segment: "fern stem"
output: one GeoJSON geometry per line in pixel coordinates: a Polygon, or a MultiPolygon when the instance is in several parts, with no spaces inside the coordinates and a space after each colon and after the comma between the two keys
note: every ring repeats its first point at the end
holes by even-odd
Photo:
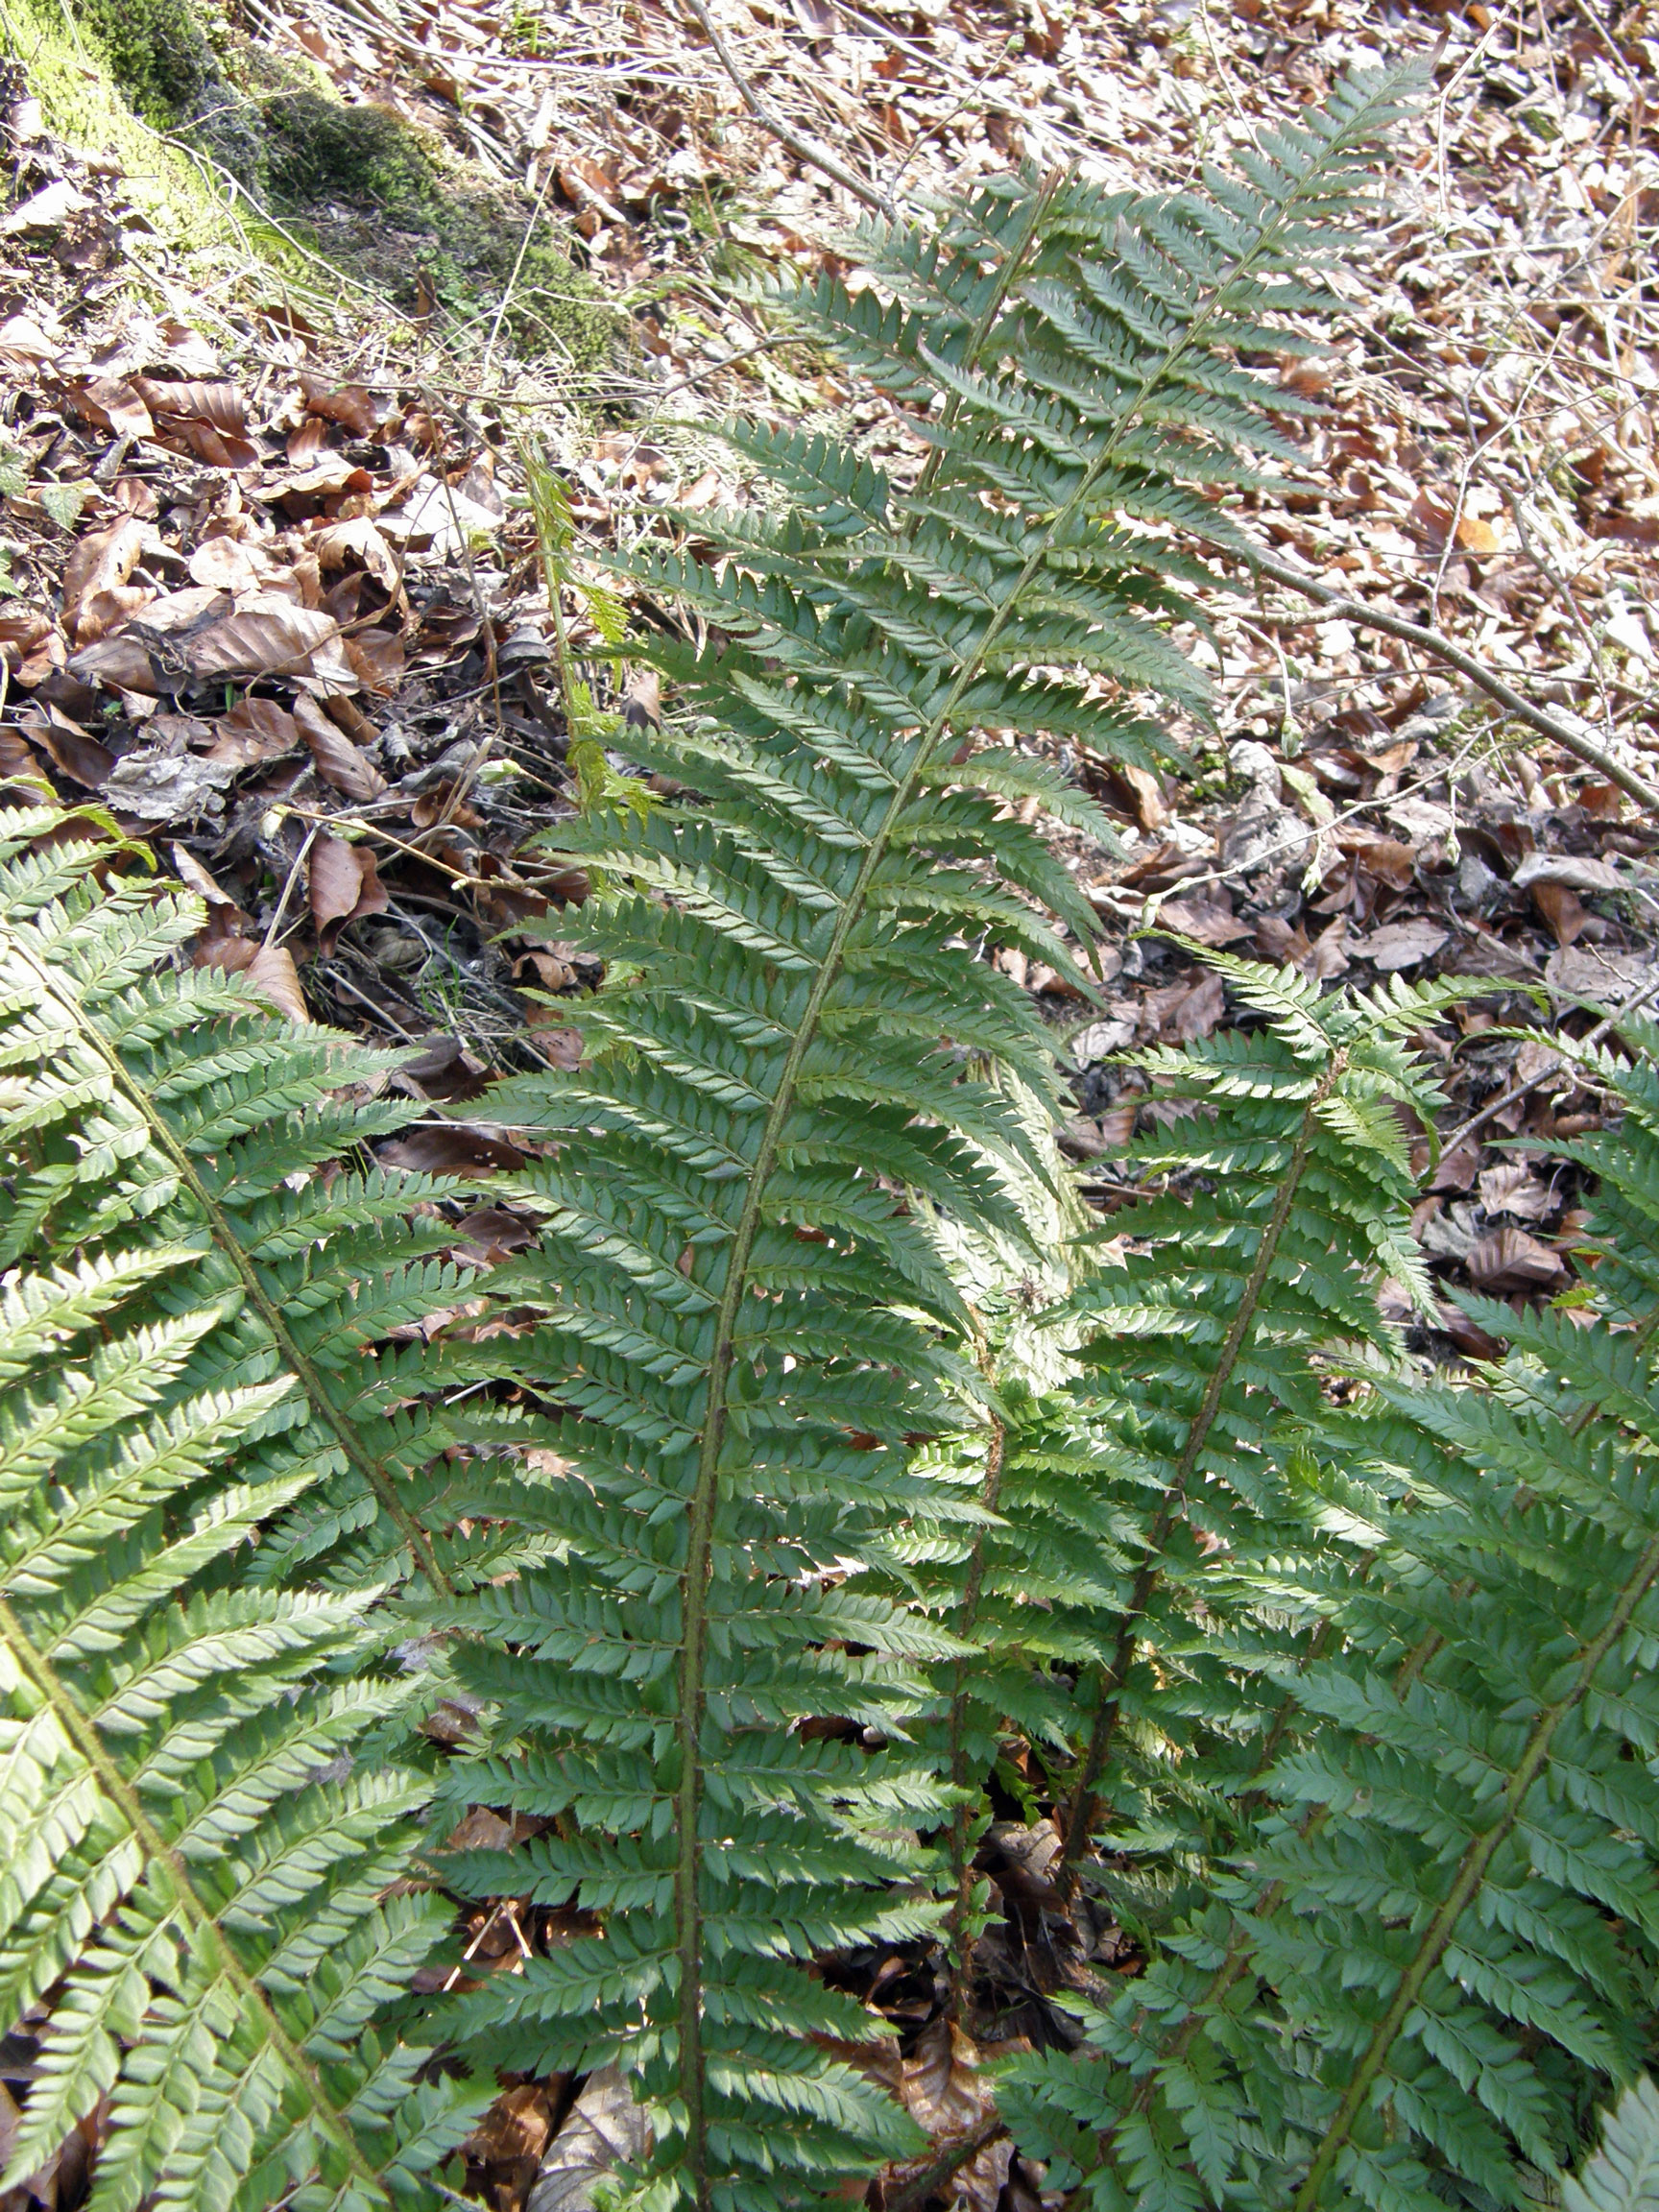
{"type": "Polygon", "coordinates": [[[140,1116],[206,1222],[215,1243],[234,1269],[248,1298],[284,1359],[301,1383],[316,1417],[329,1430],[348,1461],[358,1470],[404,1537],[434,1589],[452,1597],[454,1587],[437,1560],[428,1536],[397,1497],[394,1483],[376,1457],[366,1450],[354,1428],[334,1404],[313,1360],[301,1349],[227,1215],[204,1185],[188,1151],[175,1137],[142,1085],[133,1078],[125,1062],[70,994],[63,991],[51,966],[37,957],[21,938],[13,939],[20,958],[35,972],[44,992],[66,1013],[102,1060],[113,1085],[140,1116]]]}
{"type": "MultiPolygon", "coordinates": [[[[964,1795],[953,1815],[950,1843],[954,1896],[947,1931],[947,1954],[956,1960],[955,1976],[947,2009],[950,2018],[959,2017],[971,1985],[974,1938],[968,1933],[974,1868],[968,1852],[973,1815],[966,1799],[968,1780],[964,1741],[973,1662],[965,1657],[956,1661],[949,1737],[950,1781],[964,1795]]],[[[957,1635],[965,1644],[974,1638],[986,1567],[986,1538],[982,1528],[973,1546],[956,1629],[957,1635]]],[[[1006,1429],[1001,1419],[993,1413],[979,1504],[989,1514],[997,1510],[1005,1455],[1006,1429]]],[[[989,1360],[982,1351],[980,1365],[988,1374],[989,1360]]]]}
{"type": "Polygon", "coordinates": [[[0,1595],[0,1635],[90,1769],[108,1801],[118,1809],[151,1863],[164,1871],[174,1890],[177,1909],[202,1952],[215,1962],[247,2007],[258,2015],[260,2028],[294,2078],[305,2086],[331,2143],[343,2153],[355,2176],[375,2202],[387,2202],[386,2192],[326,2092],[321,2074],[282,2025],[265,1989],[243,1964],[214,1916],[195,1893],[186,1860],[167,1842],[147,1815],[140,1797],[107,1749],[97,1730],[35,1645],[10,1602],[0,1595]]]}
{"type": "Polygon", "coordinates": [[[1097,1786],[1121,1715],[1121,1697],[1147,1606],[1162,1579],[1162,1553],[1184,1503],[1186,1491],[1218,1412],[1222,1397],[1246,1343],[1306,1167],[1322,1107],[1347,1067],[1347,1052],[1339,1049],[1333,1057],[1308,1101],[1288,1163],[1237,1310],[1209,1379],[1174,1475],[1146,1538],[1146,1558],[1132,1588],[1110,1666],[1103,1676],[1094,1722],[1066,1820],[1062,1858],[1054,1879],[1064,1900],[1072,1894],[1097,1807],[1097,1786]]]}
{"type": "Polygon", "coordinates": [[[1454,1936],[1459,1920],[1479,1892],[1491,1860],[1516,1826],[1534,1783],[1544,1769],[1556,1730],[1587,1695],[1601,1662],[1622,1636],[1659,1572],[1659,1541],[1648,1543],[1603,1628],[1586,1647],[1568,1694],[1539,1713],[1503,1796],[1498,1818],[1466,1848],[1448,1894],[1437,1909],[1351,2078],[1293,2202],[1292,2212],[1311,2212],[1406,2021],[1454,1936]]]}

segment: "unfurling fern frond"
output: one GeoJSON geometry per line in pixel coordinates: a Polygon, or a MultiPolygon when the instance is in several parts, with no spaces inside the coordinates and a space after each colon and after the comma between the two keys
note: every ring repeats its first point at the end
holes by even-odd
{"type": "Polygon", "coordinates": [[[1304,2211],[1359,2201],[1384,2212],[1430,2212],[1449,2199],[1524,2205],[1572,2165],[1590,2100],[1633,2078],[1651,2043],[1659,1950],[1659,1691],[1650,1662],[1659,1631],[1659,1367],[1653,1349],[1659,1308],[1643,1279],[1659,1250],[1659,1159],[1648,1073],[1604,1058],[1600,1072],[1630,1103],[1620,1140],[1600,1139],[1622,1255],[1599,1309],[1519,1315],[1496,1301],[1467,1300],[1479,1325],[1512,1345],[1504,1361],[1455,1387],[1356,1362],[1351,1405],[1310,1404],[1301,1421],[1308,1481],[1343,1524],[1351,1555],[1275,1561],[1261,1597],[1326,1624],[1318,1645],[1276,1665],[1288,1720],[1246,1803],[1254,1815],[1203,1909],[1115,2007],[1087,2021],[1091,2055],[1080,2068],[1021,2061],[1007,2091],[1018,2133],[1087,2204],[1229,2205],[1241,2196],[1304,2211]]]}
{"type": "Polygon", "coordinates": [[[377,1331],[444,1296],[443,1272],[402,1244],[413,1183],[324,1175],[343,1141],[394,1124],[397,1110],[331,1105],[330,1090],[375,1075],[373,1057],[275,1020],[228,977],[165,965],[204,919],[194,900],[132,879],[98,880],[115,854],[42,814],[0,816],[0,1125],[9,1167],[0,1219],[10,1268],[0,1279],[0,2025],[38,2038],[33,2086],[0,2187],[36,2172],[106,2095],[110,2112],[91,2201],[102,2212],[158,2202],[206,2212],[293,2204],[358,2212],[431,2194],[421,2179],[464,2136],[477,2101],[421,2073],[431,2055],[373,2027],[449,1920],[442,1899],[392,1891],[407,1868],[428,1783],[385,1763],[355,1770],[352,1748],[408,1699],[410,1685],[369,1664],[386,1641],[373,1603],[400,1548],[423,1576],[449,1571],[410,1512],[403,1453],[449,1431],[392,1407],[389,1375],[365,1349],[377,1331]],[[354,1496],[377,1573],[310,1592],[257,1584],[246,1566],[266,1546],[292,1563],[294,1527],[339,1532],[354,1496]]]}
{"type": "Polygon", "coordinates": [[[563,1551],[559,1561],[431,1616],[469,1631],[454,1663],[493,1711],[493,1755],[454,1786],[554,1826],[510,1855],[463,1860],[452,1878],[598,1912],[601,1926],[466,2001],[473,2046],[514,2069],[624,2062],[649,2106],[655,2149],[621,2191],[629,2204],[751,2212],[840,2192],[911,2134],[856,2057],[881,2024],[805,1965],[813,1954],[936,1926],[935,1871],[904,1833],[939,1829],[961,1796],[908,1733],[935,1705],[934,1669],[976,1647],[884,1590],[890,1529],[929,1494],[915,1446],[970,1432],[986,1389],[932,1214],[1022,1238],[1019,1174],[1042,1174],[1016,1094],[1053,1097],[1052,1057],[1023,998],[977,953],[1011,943],[1077,979],[1092,913],[1056,853],[1005,801],[1028,766],[998,733],[1086,741],[1122,758],[1167,751],[1139,695],[1203,706],[1203,685],[1167,637],[1177,559],[1166,541],[1270,435],[1282,396],[1236,364],[1310,298],[1291,277],[1367,182],[1372,145],[1400,109],[1396,82],[1355,80],[1209,199],[1118,202],[1076,181],[989,186],[926,228],[873,228],[857,243],[876,282],[854,296],[830,281],[793,296],[788,309],[897,393],[928,457],[911,484],[792,431],[733,431],[782,495],[782,513],[696,518],[716,558],[643,553],[628,569],[637,586],[706,619],[707,645],[646,648],[701,721],[626,739],[631,758],[706,802],[594,809],[553,840],[606,886],[582,916],[613,980],[580,1013],[588,1058],[568,1081],[512,1083],[493,1109],[558,1141],[527,1178],[548,1220],[544,1244],[506,1284],[522,1309],[502,1359],[562,1419],[558,1465],[503,1509],[563,1551]]]}

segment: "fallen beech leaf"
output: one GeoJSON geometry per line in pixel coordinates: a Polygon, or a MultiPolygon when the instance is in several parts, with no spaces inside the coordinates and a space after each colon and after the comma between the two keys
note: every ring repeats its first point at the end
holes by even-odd
{"type": "Polygon", "coordinates": [[[399,564],[394,550],[373,520],[366,517],[328,523],[311,536],[309,541],[323,572],[342,567],[349,554],[355,554],[366,570],[389,592],[396,591],[400,581],[399,564]]]}
{"type": "Polygon", "coordinates": [[[189,557],[188,572],[195,583],[224,590],[245,590],[258,586],[265,580],[265,565],[251,547],[236,540],[221,535],[205,539],[189,557]]]}
{"type": "Polygon", "coordinates": [[[0,220],[0,235],[13,235],[29,229],[48,229],[60,228],[68,216],[85,209],[93,204],[87,196],[61,178],[40,189],[0,220]]]}
{"type": "Polygon", "coordinates": [[[1479,1240],[1469,1253],[1467,1266],[1472,1281],[1481,1289],[1492,1293],[1554,1287],[1565,1276],[1565,1265],[1557,1254],[1527,1232],[1506,1227],[1479,1240]]]}
{"type": "Polygon", "coordinates": [[[1564,885],[1551,880],[1539,880],[1531,885],[1532,901],[1553,934],[1558,945],[1571,946],[1582,932],[1590,917],[1575,892],[1564,885]]]}
{"type": "Polygon", "coordinates": [[[381,406],[363,386],[352,384],[331,389],[324,380],[302,373],[301,380],[305,408],[309,416],[338,422],[358,438],[371,438],[378,432],[383,417],[381,406]]]}
{"type": "Polygon", "coordinates": [[[1390,973],[1420,964],[1435,955],[1449,940],[1449,930],[1425,918],[1386,925],[1371,933],[1367,938],[1355,941],[1351,949],[1357,955],[1371,962],[1380,972],[1390,973]]]}
{"type": "Polygon", "coordinates": [[[476,1175],[499,1168],[517,1168],[525,1165],[526,1155],[507,1142],[465,1123],[416,1127],[381,1148],[379,1158],[387,1165],[421,1173],[476,1175]]]}
{"type": "Polygon", "coordinates": [[[1474,1183],[1479,1161],[1479,1144],[1466,1143],[1443,1153],[1429,1186],[1431,1191],[1459,1193],[1469,1190],[1474,1183]]]}
{"type": "Polygon", "coordinates": [[[390,694],[405,666],[405,655],[401,639],[396,633],[377,628],[343,637],[342,643],[347,660],[365,688],[379,695],[390,694]]]}
{"type": "Polygon", "coordinates": [[[65,563],[62,581],[62,615],[65,626],[81,642],[91,641],[82,637],[79,619],[84,602],[94,595],[127,584],[141,549],[144,525],[129,515],[105,528],[91,532],[76,541],[65,563]]]}
{"type": "Polygon", "coordinates": [[[1562,948],[1551,955],[1544,968],[1545,978],[1554,992],[1608,1005],[1622,1004],[1653,980],[1653,967],[1640,955],[1605,952],[1599,946],[1562,948]]]}
{"type": "Polygon", "coordinates": [[[1415,854],[1410,846],[1396,840],[1380,837],[1338,837],[1339,849],[1356,860],[1365,873],[1393,889],[1405,890],[1411,884],[1415,872],[1415,854]]]}
{"type": "Polygon", "coordinates": [[[317,923],[319,947],[325,957],[331,955],[341,931],[349,923],[388,910],[389,899],[379,880],[373,854],[366,846],[354,845],[325,830],[315,841],[310,856],[309,896],[311,911],[317,923]]]}
{"type": "Polygon", "coordinates": [[[1491,524],[1479,517],[1464,515],[1458,520],[1455,530],[1455,541],[1463,550],[1479,555],[1490,555],[1500,550],[1501,541],[1491,524]]]}
{"type": "Polygon", "coordinates": [[[174,870],[180,881],[205,901],[211,910],[222,909],[229,915],[239,915],[243,912],[234,899],[223,889],[203,863],[182,844],[175,843],[170,847],[174,870]]]}
{"type": "Polygon", "coordinates": [[[1551,1192],[1523,1161],[1504,1161],[1481,1172],[1479,1181],[1481,1205],[1489,1214],[1506,1214],[1520,1220],[1541,1221],[1551,1209],[1551,1192]]]}
{"type": "Polygon", "coordinates": [[[350,799],[360,802],[375,797],[387,788],[385,777],[303,692],[296,697],[294,720],[312,754],[320,779],[350,799]]]}
{"type": "Polygon", "coordinates": [[[19,607],[0,613],[0,658],[13,673],[32,649],[53,634],[55,628],[51,615],[39,607],[19,607]]]}
{"type": "Polygon", "coordinates": [[[70,386],[66,397],[72,410],[100,428],[134,439],[152,439],[155,427],[150,412],[129,382],[101,378],[70,386]]]}
{"type": "Polygon", "coordinates": [[[268,675],[303,676],[319,673],[319,662],[327,662],[330,675],[337,665],[349,687],[356,684],[339,651],[339,628],[331,616],[283,602],[267,600],[259,606],[235,613],[197,633],[190,640],[189,659],[192,674],[199,679],[268,675]]]}
{"type": "Polygon", "coordinates": [[[65,776],[84,788],[101,790],[116,763],[115,758],[102,744],[71,725],[60,726],[46,720],[22,726],[29,741],[43,750],[65,776]]]}
{"type": "Polygon", "coordinates": [[[1167,901],[1158,910],[1158,925],[1204,946],[1217,948],[1252,934],[1252,925],[1237,918],[1226,893],[1214,894],[1196,893],[1190,898],[1167,901]]]}
{"type": "Polygon", "coordinates": [[[1594,893],[1617,890],[1625,886],[1629,880],[1613,862],[1594,857],[1531,852],[1524,855],[1515,868],[1511,882],[1515,890],[1532,888],[1544,882],[1559,885],[1575,891],[1594,893]]]}
{"type": "Polygon", "coordinates": [[[228,381],[170,380],[136,376],[131,379],[132,387],[157,421],[172,419],[203,421],[229,438],[245,439],[247,428],[247,403],[240,390],[228,381]]]}
{"type": "Polygon", "coordinates": [[[155,601],[156,594],[151,588],[124,585],[90,592],[82,603],[77,628],[80,639],[84,643],[94,643],[138,615],[155,601]]]}
{"type": "Polygon", "coordinates": [[[627,2076],[613,2065],[592,2072],[548,2150],[524,2212],[592,2212],[595,2187],[619,2164],[636,2164],[649,2152],[652,2139],[648,2115],[635,2099],[627,2076]]]}
{"type": "Polygon", "coordinates": [[[249,697],[242,700],[214,725],[215,738],[206,757],[239,768],[281,757],[298,749],[301,738],[294,717],[273,701],[249,697]]]}
{"type": "Polygon", "coordinates": [[[293,958],[284,947],[262,945],[245,970],[251,988],[297,1023],[307,1023],[310,1018],[293,958]]]}

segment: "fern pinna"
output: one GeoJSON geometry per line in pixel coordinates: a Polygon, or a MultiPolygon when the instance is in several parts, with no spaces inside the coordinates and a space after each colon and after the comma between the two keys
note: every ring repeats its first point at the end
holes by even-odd
{"type": "Polygon", "coordinates": [[[1289,1469],[1308,1514],[1349,1550],[1277,1558],[1259,1583],[1263,1602],[1299,1613],[1313,1636],[1276,1663],[1287,1721],[1245,1802],[1252,1815],[1201,1911],[1170,1938],[1118,2005],[1090,2016],[1082,2059],[1019,2061],[1004,2091],[1017,2134],[1083,2206],[1366,2203],[1385,2212],[1426,2212],[1451,2199],[1522,2205],[1572,2165],[1595,2096],[1633,2078],[1650,2045],[1659,1936],[1659,1695],[1651,1663],[1659,1631],[1659,1380],[1653,1348],[1659,1257],[1659,1094],[1648,1065],[1602,1055],[1597,1072],[1627,1108],[1620,1134],[1587,1142],[1583,1159],[1605,1174],[1596,1228],[1615,1244],[1570,1310],[1518,1314],[1498,1301],[1466,1299],[1474,1319],[1512,1349],[1469,1383],[1431,1382],[1385,1364],[1354,1362],[1349,1404],[1310,1406],[1289,1469]]]}
{"type": "Polygon", "coordinates": [[[204,921],[200,902],[116,869],[121,842],[45,811],[0,815],[0,1126],[6,1141],[0,1321],[0,2023],[37,2038],[35,2081],[8,2159],[8,2183],[45,2167],[68,2130],[110,2099],[91,2202],[101,2212],[157,2202],[206,2212],[286,2204],[351,2212],[431,2198],[426,2177],[465,2135],[478,2100],[453,2080],[422,2078],[430,2052],[373,2025],[449,1923],[447,1905],[417,1889],[389,1894],[408,1868],[428,1784],[384,1758],[355,1769],[352,1752],[407,1702],[413,1683],[373,1664],[387,1641],[373,1602],[401,1554],[421,1577],[449,1575],[407,1507],[408,1450],[457,1437],[442,1413],[392,1409],[418,1387],[365,1349],[375,1334],[452,1294],[456,1271],[426,1258],[407,1210],[438,1190],[415,1177],[333,1175],[335,1155],[405,1118],[398,1105],[337,1104],[330,1093],[383,1076],[386,1064],[324,1032],[278,1022],[232,977],[168,964],[204,921]],[[322,1530],[333,1551],[331,1588],[285,1589],[267,1562],[292,1569],[322,1530]],[[366,1550],[344,1561],[335,1539],[350,1524],[366,1550]]]}
{"type": "Polygon", "coordinates": [[[869,1585],[862,1569],[926,1484],[909,1449],[965,1425],[980,1386],[959,1296],[928,1233],[926,1207],[1020,1235],[1000,1161],[1029,1150],[1008,1086],[1051,1094],[1051,1058],[1022,998],[977,952],[1001,941],[1070,972],[1090,910],[1046,843],[1002,803],[1033,794],[1062,819],[1094,819],[1058,775],[998,732],[1147,759],[1162,741],[1135,702],[1151,691],[1201,708],[1204,684],[1165,635],[1184,565],[1167,539],[1274,439],[1284,394],[1238,364],[1238,349],[1296,345],[1281,318],[1319,301],[1297,277],[1367,186],[1374,143],[1400,109],[1397,83],[1358,77],[1202,196],[1133,202],[1074,180],[994,183],[923,226],[872,227],[854,249],[875,280],[854,295],[827,277],[781,304],[898,397],[927,460],[906,485],[820,437],[734,425],[728,438],[768,479],[782,508],[695,518],[714,558],[647,551],[628,570],[637,589],[697,614],[704,643],[646,646],[695,719],[626,740],[629,755],[703,802],[601,804],[554,840],[604,887],[583,917],[610,981],[582,1014],[588,1061],[568,1081],[513,1083],[494,1107],[557,1145],[533,1179],[548,1236],[513,1281],[524,1326],[502,1356],[561,1420],[565,1466],[510,1507],[566,1557],[432,1617],[467,1631],[453,1663],[493,1710],[493,1758],[454,1787],[555,1824],[519,1851],[446,1861],[446,1878],[591,1909],[602,1925],[470,1999],[462,2017],[474,2049],[518,2070],[624,2060],[649,2105],[655,2148],[621,2191],[630,2203],[755,2212],[833,2192],[908,2141],[908,2127],[854,2062],[874,2017],[803,1968],[812,1953],[932,1926],[931,1873],[903,1832],[938,1828],[955,1793],[905,1734],[934,1695],[926,1670],[961,1650],[953,1631],[869,1585]]]}

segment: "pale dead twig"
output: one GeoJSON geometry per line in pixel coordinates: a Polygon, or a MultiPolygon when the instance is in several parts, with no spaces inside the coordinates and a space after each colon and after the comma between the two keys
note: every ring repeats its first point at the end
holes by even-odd
{"type": "MultiPolygon", "coordinates": [[[[1512,1085],[1463,1123],[1443,1142],[1442,1156],[1452,1153],[1475,1133],[1510,1105],[1529,1094],[1559,1069],[1559,1063],[1554,1063],[1523,1081],[1512,1085]]],[[[1623,1006],[1603,1018],[1583,1039],[1575,1041],[1576,1049],[1583,1051],[1602,1042],[1613,1031],[1659,995],[1659,978],[1653,980],[1623,1006]]]]}
{"type": "Polygon", "coordinates": [[[719,60],[751,114],[788,151],[842,186],[866,205],[891,218],[895,212],[893,205],[879,190],[846,165],[822,142],[793,126],[767,101],[748,79],[701,0],[685,0],[686,6],[709,40],[719,60]]]}
{"type": "Polygon", "coordinates": [[[1328,609],[1338,618],[1415,645],[1455,669],[1509,713],[1610,779],[1659,818],[1659,789],[1579,730],[1532,703],[1468,651],[1439,632],[1344,595],[1295,566],[1279,560],[1252,542],[1243,557],[1255,570],[1328,609]]]}

